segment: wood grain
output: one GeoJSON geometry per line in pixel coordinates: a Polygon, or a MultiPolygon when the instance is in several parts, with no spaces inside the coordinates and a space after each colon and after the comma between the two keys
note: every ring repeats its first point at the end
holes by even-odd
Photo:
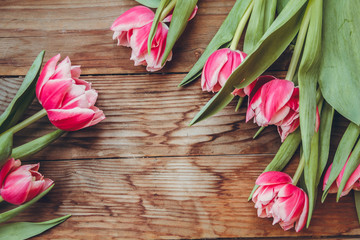
{"type": "MultiPolygon", "coordinates": [[[[0,75],[25,75],[29,66],[41,50],[47,50],[46,60],[59,52],[64,56],[69,56],[74,63],[82,65],[83,74],[145,73],[145,67],[134,67],[133,62],[129,60],[131,51],[125,47],[117,47],[116,42],[112,40],[112,32],[108,29],[117,17],[131,7],[138,4],[132,0],[91,1],[79,0],[74,1],[64,0],[49,4],[47,0],[39,1],[34,0],[24,1],[3,0],[0,4],[0,58],[0,75]]],[[[236,0],[224,1],[201,0],[199,4],[199,10],[195,19],[190,22],[184,34],[175,46],[173,60],[160,72],[188,72],[197,60],[212,38],[236,0]]],[[[286,53],[271,69],[284,70],[289,60],[289,53],[286,53]]]]}
{"type": "MultiPolygon", "coordinates": [[[[334,196],[329,196],[325,204],[318,203],[310,229],[296,233],[292,230],[284,232],[278,225],[272,227],[271,220],[257,218],[253,202],[247,202],[247,198],[257,176],[271,159],[273,155],[260,155],[246,156],[235,156],[178,157],[105,159],[68,161],[41,161],[41,172],[56,181],[55,188],[35,207],[24,213],[17,220],[35,220],[40,221],[67,214],[73,215],[68,221],[37,239],[167,239],[234,237],[262,237],[321,236],[360,235],[360,230],[357,220],[352,196],[343,197],[336,205],[334,196]]],[[[295,169],[294,163],[286,170],[292,174],[295,169]]]]}

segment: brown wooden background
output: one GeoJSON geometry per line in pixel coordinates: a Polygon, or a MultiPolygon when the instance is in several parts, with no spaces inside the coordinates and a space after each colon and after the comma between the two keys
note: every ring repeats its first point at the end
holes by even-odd
{"type": "MultiPolygon", "coordinates": [[[[190,121],[213,94],[201,92],[199,80],[185,88],[177,88],[178,84],[196,61],[230,10],[235,0],[200,0],[198,15],[189,25],[175,47],[173,60],[160,72],[148,74],[143,67],[134,67],[130,57],[130,48],[117,47],[109,27],[120,14],[138,4],[132,0],[56,0],[0,0],[0,109],[2,113],[16,91],[33,60],[41,50],[46,49],[45,61],[57,53],[70,57],[73,64],[82,66],[82,78],[93,83],[93,87],[99,92],[98,106],[105,111],[107,119],[96,126],[76,132],[69,133],[28,161],[41,162],[41,172],[56,181],[56,187],[42,200],[15,220],[42,221],[68,214],[73,215],[68,221],[38,237],[37,239],[166,239],[193,238],[355,238],[360,237],[360,230],[355,211],[352,193],[336,205],[334,196],[329,196],[324,205],[318,202],[310,228],[299,233],[293,230],[285,232],[277,225],[272,227],[270,219],[258,219],[252,202],[247,202],[247,198],[257,177],[272,158],[280,145],[280,139],[274,127],[268,127],[258,139],[251,140],[258,127],[251,123],[245,124],[245,107],[234,113],[235,102],[215,116],[192,127],[187,127],[190,121]]],[[[15,140],[16,146],[53,129],[45,118],[19,133],[15,140]]],[[[267,72],[279,77],[284,77],[291,54],[287,52],[267,72]]],[[[335,120],[332,147],[333,152],[347,122],[336,115],[335,120]]],[[[31,107],[29,114],[39,110],[41,106],[36,102],[31,107]]],[[[292,164],[285,170],[292,175],[297,165],[292,164]]]]}

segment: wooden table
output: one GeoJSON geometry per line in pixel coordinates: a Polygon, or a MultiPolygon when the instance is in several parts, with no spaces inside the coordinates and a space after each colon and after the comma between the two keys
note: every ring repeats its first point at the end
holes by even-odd
{"type": "MultiPolygon", "coordinates": [[[[310,229],[296,233],[292,230],[285,232],[278,226],[271,226],[271,219],[258,219],[253,203],[247,200],[255,180],[275,154],[281,142],[275,128],[268,127],[257,140],[251,140],[258,127],[251,123],[245,123],[245,106],[238,112],[234,112],[235,102],[215,116],[192,127],[187,127],[190,121],[212,95],[201,91],[199,81],[185,88],[177,88],[178,84],[196,61],[230,10],[235,0],[200,0],[198,14],[176,45],[173,58],[161,72],[148,74],[143,67],[134,67],[130,57],[130,48],[117,47],[109,27],[119,15],[137,3],[131,0],[61,0],[53,1],[47,0],[30,1],[1,0],[0,6],[0,107],[2,112],[16,91],[33,60],[41,50],[46,49],[45,61],[57,53],[70,57],[73,64],[82,66],[82,79],[92,82],[99,93],[98,106],[105,111],[107,119],[96,126],[66,135],[28,161],[41,163],[41,172],[57,182],[54,189],[42,200],[15,220],[42,221],[72,213],[70,220],[41,235],[36,239],[126,239],[233,238],[331,238],[358,238],[360,234],[352,194],[341,199],[336,205],[334,196],[329,196],[324,204],[317,203],[310,229]]],[[[45,118],[18,134],[15,139],[17,146],[54,129],[45,118]]],[[[287,51],[268,73],[284,78],[290,55],[287,51]]],[[[336,115],[334,130],[335,139],[332,143],[332,154],[347,122],[336,115]]],[[[36,101],[27,114],[32,114],[41,108],[36,101]]],[[[285,170],[292,175],[297,165],[292,164],[285,170]]]]}

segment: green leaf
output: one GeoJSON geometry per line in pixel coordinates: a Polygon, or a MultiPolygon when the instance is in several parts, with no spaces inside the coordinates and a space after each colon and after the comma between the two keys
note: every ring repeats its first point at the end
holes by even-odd
{"type": "Polygon", "coordinates": [[[333,183],[336,179],[340,173],[346,162],[360,134],[360,129],[356,124],[352,123],[350,123],[347,128],[338,146],[334,157],[330,175],[324,190],[321,201],[324,202],[330,188],[333,183]]]}
{"type": "Polygon", "coordinates": [[[201,72],[204,65],[209,56],[215,51],[223,47],[228,47],[230,43],[234,36],[237,27],[242,17],[246,11],[252,0],[237,0],[223,23],[216,34],[211,41],[199,59],[190,71],[185,77],[179,85],[180,86],[184,86],[189,83],[193,81],[201,75],[201,72]]]}
{"type": "MultiPolygon", "coordinates": [[[[305,162],[310,162],[310,145],[315,132],[316,114],[316,89],[317,85],[319,64],[321,49],[322,13],[322,0],[310,0],[303,21],[305,26],[301,25],[301,29],[303,27],[308,28],[304,49],[298,72],[299,92],[299,110],[300,124],[302,139],[302,143],[305,162]],[[307,27],[307,20],[308,16],[310,21],[307,27]]],[[[306,182],[306,175],[305,180],[306,182]]]]}
{"type": "Polygon", "coordinates": [[[162,12],[163,12],[165,8],[171,0],[161,0],[160,4],[159,4],[157,9],[155,15],[151,28],[148,39],[148,54],[152,53],[151,52],[152,43],[156,33],[158,26],[158,25],[161,20],[162,12]]]}
{"type": "Polygon", "coordinates": [[[354,191],[355,202],[356,210],[358,218],[359,223],[360,225],[360,191],[354,191]]]}
{"type": "Polygon", "coordinates": [[[309,158],[309,162],[308,160],[307,162],[305,158],[304,175],[304,180],[305,182],[308,195],[309,202],[309,206],[307,222],[307,227],[309,226],[311,219],[315,203],[316,203],[316,196],[317,184],[316,184],[318,168],[319,158],[319,132],[318,132],[316,133],[315,133],[311,141],[311,152],[309,158]]]}
{"type": "Polygon", "coordinates": [[[166,41],[166,46],[164,52],[164,54],[162,60],[162,65],[165,64],[166,60],[168,56],[172,50],[176,42],[181,35],[185,29],[189,19],[198,1],[199,0],[177,0],[173,13],[166,41]]]}
{"type": "Polygon", "coordinates": [[[337,197],[337,201],[339,201],[342,192],[347,182],[351,175],[359,165],[360,163],[360,141],[358,141],[353,150],[347,164],[340,184],[338,190],[337,197]]]}
{"type": "Polygon", "coordinates": [[[276,9],[278,14],[283,10],[289,1],[290,0],[278,0],[277,3],[277,9],[276,9]]]}
{"type": "Polygon", "coordinates": [[[160,1],[162,0],[134,0],[141,4],[150,8],[158,8],[159,4],[160,6],[160,1]]]}
{"type": "Polygon", "coordinates": [[[21,159],[23,160],[29,157],[45,148],[65,133],[65,131],[58,129],[54,131],[36,139],[32,141],[17,147],[12,150],[12,154],[11,156],[16,159],[21,159]]]}
{"type": "Polygon", "coordinates": [[[360,15],[358,9],[360,9],[360,1],[349,1],[327,0],[324,3],[324,8],[322,52],[319,83],[324,97],[331,106],[342,115],[358,125],[360,124],[360,113],[359,109],[360,103],[360,53],[360,46],[359,42],[360,36],[360,30],[359,26],[360,20],[360,15]]]}
{"type": "Polygon", "coordinates": [[[0,137],[0,168],[4,163],[5,165],[6,159],[7,161],[12,152],[13,142],[13,134],[11,131],[7,131],[7,132],[1,134],[0,137]]]}
{"type": "Polygon", "coordinates": [[[17,121],[21,118],[28,107],[32,102],[35,96],[35,89],[38,75],[42,64],[43,58],[45,51],[41,51],[36,58],[29,70],[23,81],[23,82],[15,96],[4,112],[0,117],[0,133],[5,131],[17,123],[17,121]]]}
{"type": "Polygon", "coordinates": [[[320,132],[319,147],[319,163],[316,184],[317,185],[319,184],[320,180],[327,163],[329,157],[330,143],[332,125],[334,113],[334,109],[325,101],[324,100],[323,108],[321,112],[320,123],[319,134],[320,132]]]}
{"type": "Polygon", "coordinates": [[[285,8],[276,19],[261,39],[254,51],[248,55],[242,63],[231,75],[222,88],[205,106],[195,117],[190,124],[194,124],[211,116],[221,110],[230,102],[233,97],[232,92],[235,88],[244,88],[252,82],[264,72],[282,53],[287,47],[295,36],[299,29],[301,20],[305,6],[306,0],[290,0],[289,4],[287,4],[285,8]]]}
{"type": "Polygon", "coordinates": [[[277,0],[270,0],[266,1],[260,0],[254,0],[254,6],[248,25],[244,41],[243,51],[246,53],[252,52],[254,48],[257,44],[263,35],[270,26],[274,20],[276,10],[277,0]]]}
{"type": "Polygon", "coordinates": [[[71,215],[67,215],[62,217],[54,219],[44,222],[32,223],[34,222],[20,222],[12,223],[0,226],[0,240],[12,240],[27,239],[33,237],[42,233],[49,229],[50,229],[63,222],[67,220],[71,215]]]}
{"type": "MultiPolygon", "coordinates": [[[[301,142],[301,136],[300,131],[298,128],[296,131],[288,135],[287,137],[280,147],[278,151],[273,159],[268,165],[263,172],[274,171],[282,171],[288,163],[293,156],[301,142]]],[[[255,185],[250,195],[248,201],[252,198],[253,193],[255,192],[259,185],[255,185]]]]}
{"type": "Polygon", "coordinates": [[[6,222],[29,207],[40,199],[44,196],[53,188],[54,184],[47,189],[31,200],[15,208],[8,211],[4,212],[0,214],[0,223],[6,222]]]}

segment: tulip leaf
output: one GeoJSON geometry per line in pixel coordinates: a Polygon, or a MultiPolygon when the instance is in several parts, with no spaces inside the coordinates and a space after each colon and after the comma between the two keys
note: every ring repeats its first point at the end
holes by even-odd
{"type": "Polygon", "coordinates": [[[160,6],[160,1],[162,0],[134,0],[141,4],[147,7],[152,8],[158,8],[159,4],[160,6]]]}
{"type": "Polygon", "coordinates": [[[330,174],[326,185],[323,193],[321,201],[324,202],[329,190],[331,186],[338,176],[343,168],[360,134],[360,129],[356,124],[352,123],[350,123],[347,128],[338,146],[334,157],[332,166],[330,174]]]}
{"type": "Polygon", "coordinates": [[[334,109],[325,101],[324,100],[323,108],[321,112],[320,123],[319,134],[320,132],[319,145],[319,163],[316,183],[319,184],[322,175],[327,163],[329,157],[330,143],[332,125],[334,113],[334,109]]]}
{"type": "Polygon", "coordinates": [[[184,31],[190,17],[197,4],[198,0],[177,0],[175,6],[170,24],[168,33],[166,41],[166,45],[163,56],[161,65],[165,64],[166,60],[171,52],[176,42],[183,32],[184,31]]]}
{"type": "Polygon", "coordinates": [[[264,72],[278,58],[291,42],[296,35],[299,29],[302,16],[304,11],[306,0],[290,0],[289,2],[260,40],[254,51],[248,55],[242,63],[230,76],[222,88],[203,108],[195,117],[190,124],[194,124],[215,114],[226,106],[230,102],[233,97],[232,93],[235,88],[244,88],[252,82],[264,72]]]}
{"type": "Polygon", "coordinates": [[[67,220],[72,215],[67,215],[62,217],[43,222],[19,222],[2,225],[0,227],[0,240],[12,240],[27,239],[33,237],[42,233],[46,231],[67,220]]]}
{"type": "Polygon", "coordinates": [[[4,212],[0,214],[0,223],[6,222],[7,221],[23,211],[29,207],[40,199],[44,196],[53,188],[54,184],[31,200],[15,208],[8,211],[4,212]]]}
{"type": "Polygon", "coordinates": [[[354,191],[355,202],[356,210],[358,218],[359,223],[360,225],[360,191],[354,191]]]}
{"type": "Polygon", "coordinates": [[[212,53],[220,48],[229,46],[229,44],[232,40],[234,36],[237,27],[240,21],[247,9],[251,2],[251,0],[237,0],[223,23],[216,34],[211,41],[201,56],[192,68],[179,85],[180,86],[184,86],[198,78],[201,74],[202,69],[205,63],[208,58],[212,53]]]}
{"type": "MultiPolygon", "coordinates": [[[[282,171],[288,163],[295,153],[301,141],[301,134],[299,129],[296,130],[296,131],[290,134],[289,134],[280,147],[278,151],[273,159],[268,165],[263,172],[274,171],[282,171]]],[[[251,200],[253,194],[256,190],[258,187],[258,185],[255,185],[250,195],[248,200],[251,200]]]]}
{"type": "Polygon", "coordinates": [[[155,14],[154,20],[153,20],[150,32],[148,38],[148,54],[152,53],[151,52],[152,43],[156,33],[158,25],[161,20],[161,18],[160,20],[163,11],[168,4],[171,0],[161,0],[160,4],[159,4],[155,14]]]}
{"type": "MultiPolygon", "coordinates": [[[[351,175],[359,165],[360,163],[360,141],[358,141],[353,150],[350,157],[349,158],[348,162],[344,171],[343,178],[342,176],[341,182],[338,189],[337,198],[336,200],[339,201],[339,199],[344,188],[351,175]]],[[[357,178],[356,182],[358,180],[357,178]]]]}
{"type": "Polygon", "coordinates": [[[0,133],[5,131],[17,123],[20,118],[21,118],[28,107],[32,102],[35,97],[35,90],[37,79],[42,63],[45,51],[41,51],[33,63],[23,81],[21,86],[13,99],[6,109],[0,117],[0,133]]]}
{"type": "MultiPolygon", "coordinates": [[[[319,64],[321,49],[322,13],[322,0],[311,0],[308,5],[301,28],[304,27],[308,29],[304,48],[298,72],[299,94],[299,112],[301,133],[304,158],[307,164],[310,160],[310,156],[311,152],[310,147],[313,136],[315,132],[316,116],[316,89],[317,85],[319,64]],[[308,17],[310,21],[307,21],[308,17]]],[[[305,177],[305,181],[307,181],[306,176],[305,177]]]]}
{"type": "Polygon", "coordinates": [[[260,0],[254,0],[254,5],[248,25],[244,41],[243,51],[246,53],[251,53],[254,48],[257,44],[263,35],[270,26],[274,20],[276,11],[277,0],[270,0],[266,1],[260,0]]]}
{"type": "Polygon", "coordinates": [[[349,1],[327,0],[324,3],[324,20],[321,63],[319,71],[320,73],[319,83],[324,97],[329,104],[338,112],[342,115],[358,125],[360,124],[360,113],[359,109],[360,103],[360,54],[359,56],[360,48],[359,40],[360,38],[360,30],[359,26],[360,20],[360,15],[358,9],[360,9],[360,1],[349,1]]]}
{"type": "Polygon", "coordinates": [[[40,151],[49,145],[65,133],[65,131],[58,129],[54,131],[36,139],[27,143],[17,147],[12,150],[12,154],[11,156],[16,159],[21,159],[23,160],[27,158],[40,151]]]}
{"type": "Polygon", "coordinates": [[[4,163],[5,165],[6,159],[7,161],[12,152],[13,142],[13,133],[10,131],[9,131],[2,133],[0,136],[0,168],[4,163]]]}
{"type": "Polygon", "coordinates": [[[309,161],[306,161],[305,156],[304,159],[305,163],[304,168],[304,179],[308,195],[309,203],[308,215],[307,222],[307,227],[309,226],[313,211],[315,203],[316,203],[316,194],[317,186],[316,184],[317,176],[319,161],[319,132],[318,132],[316,133],[315,133],[311,141],[311,150],[309,158],[309,161]]]}
{"type": "Polygon", "coordinates": [[[277,3],[276,9],[278,14],[284,9],[286,5],[289,1],[290,0],[278,0],[277,3]]]}

